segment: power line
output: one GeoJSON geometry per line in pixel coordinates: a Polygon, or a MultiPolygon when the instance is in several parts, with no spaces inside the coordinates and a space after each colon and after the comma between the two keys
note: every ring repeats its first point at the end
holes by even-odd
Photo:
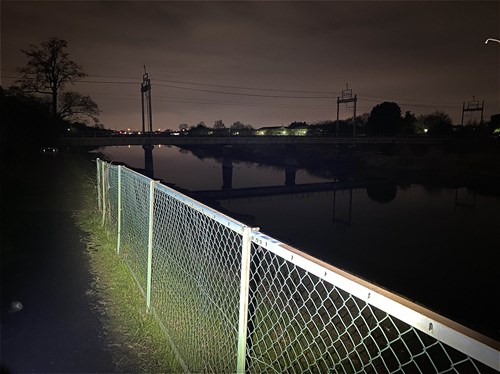
{"type": "MultiPolygon", "coordinates": [[[[162,82],[174,82],[204,86],[211,86],[215,87],[228,88],[282,92],[313,93],[330,93],[325,91],[301,91],[283,90],[264,88],[222,85],[217,85],[193,82],[181,81],[171,81],[156,79],[154,85],[155,86],[199,92],[212,93],[239,96],[271,98],[294,99],[335,99],[338,97],[330,96],[300,96],[278,95],[273,95],[257,94],[237,92],[212,90],[177,86],[168,84],[156,83],[157,81],[162,82]]],[[[376,102],[385,101],[395,101],[400,105],[415,107],[432,108],[458,108],[458,105],[434,103],[412,102],[394,100],[384,97],[359,95],[359,97],[364,101],[376,102]]],[[[118,81],[81,79],[76,81],[76,83],[107,84],[115,84],[138,85],[141,83],[137,81],[118,81]]],[[[126,79],[132,79],[129,77],[92,75],[96,77],[126,79]]],[[[2,76],[2,78],[15,79],[19,79],[19,76],[2,76]]],[[[238,103],[234,105],[244,104],[245,105],[253,105],[249,104],[238,103]]],[[[262,106],[265,104],[257,104],[262,106]]]]}
{"type": "MultiPolygon", "coordinates": [[[[283,92],[294,93],[322,94],[337,95],[337,92],[327,91],[318,91],[296,90],[290,90],[271,88],[254,87],[244,86],[226,85],[212,84],[197,82],[189,81],[173,80],[169,80],[154,78],[154,82],[160,82],[193,85],[209,87],[225,88],[258,91],[283,92]]],[[[113,78],[122,79],[135,79],[130,77],[117,76],[95,75],[91,75],[91,77],[113,78]]]]}
{"type": "MultiPolygon", "coordinates": [[[[245,106],[259,107],[282,108],[295,109],[293,108],[316,110],[328,109],[332,106],[328,105],[297,105],[275,104],[258,103],[248,102],[221,101],[213,100],[192,99],[170,96],[156,96],[152,101],[159,102],[180,103],[201,104],[222,105],[245,106]]],[[[103,100],[118,100],[140,102],[139,98],[132,98],[133,94],[117,94],[118,95],[128,96],[124,98],[116,97],[111,97],[115,94],[99,93],[88,93],[103,100]]]]}

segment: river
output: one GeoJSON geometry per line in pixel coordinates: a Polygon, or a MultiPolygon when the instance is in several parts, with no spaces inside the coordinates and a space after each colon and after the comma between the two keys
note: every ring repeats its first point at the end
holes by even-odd
{"type": "MultiPolygon", "coordinates": [[[[423,183],[420,176],[406,176],[402,182],[394,178],[373,180],[365,183],[354,180],[345,171],[346,165],[339,156],[339,173],[311,171],[301,167],[293,159],[289,168],[248,161],[238,161],[238,157],[231,156],[229,164],[221,158],[213,158],[201,152],[192,152],[172,146],[154,146],[154,177],[188,191],[234,189],[268,186],[298,185],[311,183],[342,182],[344,188],[334,191],[303,191],[291,194],[218,199],[214,204],[237,219],[258,227],[263,232],[331,264],[385,288],[494,338],[500,341],[500,307],[498,301],[500,293],[499,265],[500,261],[500,194],[469,185],[466,180],[453,182],[431,179],[432,183],[423,183]]],[[[119,161],[135,168],[144,168],[145,151],[139,146],[125,147],[107,147],[100,149],[108,161],[119,161]]]]}

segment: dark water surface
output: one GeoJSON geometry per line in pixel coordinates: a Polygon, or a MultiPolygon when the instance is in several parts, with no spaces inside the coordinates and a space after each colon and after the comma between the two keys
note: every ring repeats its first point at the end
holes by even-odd
{"type": "MultiPolygon", "coordinates": [[[[396,180],[360,183],[336,191],[306,192],[283,195],[222,199],[216,202],[228,214],[251,225],[260,227],[261,231],[331,264],[397,293],[494,338],[500,341],[500,308],[499,304],[500,288],[499,266],[500,262],[500,193],[485,193],[462,182],[429,185],[409,182],[407,177],[402,184],[396,180]]],[[[223,183],[223,160],[199,156],[176,147],[156,146],[154,150],[154,177],[189,191],[208,190],[221,190],[223,183]]],[[[239,162],[234,158],[232,165],[232,189],[254,187],[284,185],[286,178],[284,167],[263,166],[252,162],[239,162]]],[[[140,147],[108,147],[101,149],[110,160],[123,162],[135,168],[144,168],[144,150],[140,147]]],[[[330,182],[337,180],[336,176],[320,177],[298,167],[295,174],[295,184],[330,182]]]]}

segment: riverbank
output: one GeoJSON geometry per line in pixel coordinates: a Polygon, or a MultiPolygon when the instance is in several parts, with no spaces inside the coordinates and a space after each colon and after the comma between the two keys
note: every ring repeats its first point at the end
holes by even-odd
{"type": "Polygon", "coordinates": [[[94,306],[100,317],[104,328],[107,344],[112,354],[113,360],[120,371],[133,373],[140,372],[156,373],[165,372],[182,372],[163,332],[152,314],[147,311],[146,303],[124,259],[116,253],[116,236],[111,234],[111,229],[102,223],[102,215],[97,206],[96,179],[94,171],[81,177],[83,207],[75,215],[76,222],[79,228],[86,233],[85,245],[87,249],[89,266],[93,279],[91,286],[91,292],[100,301],[94,306]]]}
{"type": "Polygon", "coordinates": [[[178,371],[168,347],[168,343],[152,316],[146,313],[145,303],[126,265],[115,255],[113,239],[102,225],[96,203],[95,166],[87,152],[60,151],[57,155],[42,155],[36,152],[2,158],[3,178],[2,182],[1,309],[1,373],[43,372],[48,373],[90,372],[99,373],[122,372],[126,373],[178,371]]]}
{"type": "Polygon", "coordinates": [[[11,154],[9,162],[2,158],[1,255],[1,355],[2,372],[13,373],[101,372],[106,373],[113,372],[117,369],[106,346],[101,322],[93,307],[99,300],[88,291],[92,278],[88,268],[83,240],[86,236],[75,224],[73,213],[81,206],[77,194],[77,184],[71,174],[75,171],[68,168],[68,161],[64,155],[46,157],[34,152],[15,157],[11,154]]]}

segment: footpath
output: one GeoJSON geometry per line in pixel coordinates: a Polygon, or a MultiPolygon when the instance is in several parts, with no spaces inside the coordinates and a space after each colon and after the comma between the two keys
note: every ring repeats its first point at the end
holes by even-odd
{"type": "Polygon", "coordinates": [[[115,372],[116,368],[111,359],[111,354],[106,350],[102,327],[93,306],[95,301],[90,290],[92,279],[86,263],[84,233],[76,227],[72,214],[80,204],[71,173],[67,167],[69,155],[63,152],[56,155],[34,155],[25,161],[18,160],[13,164],[7,159],[2,160],[1,219],[1,326],[0,330],[1,348],[0,354],[1,374],[8,373],[108,373],[115,372]]]}

